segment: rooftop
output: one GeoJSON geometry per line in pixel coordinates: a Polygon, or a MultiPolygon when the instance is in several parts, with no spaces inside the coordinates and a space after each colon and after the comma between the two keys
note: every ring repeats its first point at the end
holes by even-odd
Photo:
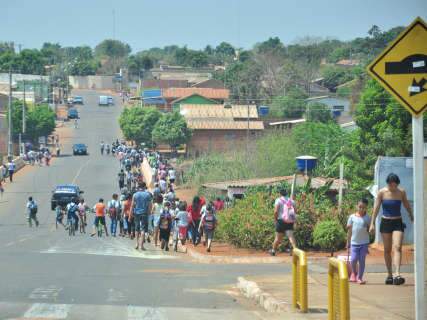
{"type": "MultiPolygon", "coordinates": [[[[235,121],[231,119],[220,119],[216,120],[208,119],[210,120],[198,119],[186,119],[188,127],[194,130],[248,130],[248,121],[235,121]]],[[[249,121],[249,130],[263,130],[264,126],[262,121],[249,121]]]]}
{"type": "Polygon", "coordinates": [[[184,97],[189,96],[193,94],[198,94],[207,98],[214,99],[229,99],[229,90],[227,89],[200,88],[195,87],[189,88],[167,88],[163,90],[163,98],[171,98],[175,99],[184,97]]]}
{"type": "Polygon", "coordinates": [[[219,119],[248,118],[248,106],[249,108],[249,118],[254,119],[258,119],[258,113],[256,105],[230,105],[229,108],[224,106],[224,104],[211,105],[189,104],[181,104],[180,107],[180,112],[188,119],[208,119],[215,118],[219,119]]]}
{"type": "MultiPolygon", "coordinates": [[[[220,182],[208,183],[201,185],[205,188],[208,188],[222,190],[226,190],[229,188],[245,188],[253,186],[266,185],[273,185],[278,184],[282,182],[292,183],[293,179],[293,176],[279,176],[277,177],[262,178],[243,180],[236,180],[220,182]]],[[[339,187],[340,179],[327,178],[323,177],[312,177],[311,180],[311,186],[313,189],[317,189],[327,184],[328,183],[332,182],[330,190],[338,191],[339,187]]],[[[302,175],[296,175],[296,185],[300,186],[304,184],[308,181],[309,177],[302,175]]],[[[347,181],[343,179],[343,189],[347,188],[347,181]]]]}

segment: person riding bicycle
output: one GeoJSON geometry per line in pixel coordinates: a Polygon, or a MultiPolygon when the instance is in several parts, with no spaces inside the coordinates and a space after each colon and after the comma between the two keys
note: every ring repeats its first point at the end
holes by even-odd
{"type": "Polygon", "coordinates": [[[100,146],[101,155],[103,155],[105,146],[103,141],[101,141],[100,146]]]}
{"type": "Polygon", "coordinates": [[[63,223],[63,218],[64,214],[63,209],[60,205],[58,203],[55,209],[56,217],[56,228],[58,224],[61,224],[64,228],[66,227],[63,223]]]}
{"type": "Polygon", "coordinates": [[[68,204],[66,208],[67,216],[67,222],[71,220],[72,219],[74,219],[75,229],[76,230],[78,230],[78,226],[79,220],[77,213],[78,213],[78,207],[77,202],[79,202],[75,199],[71,199],[73,200],[68,204]]]}
{"type": "Polygon", "coordinates": [[[108,233],[105,219],[106,211],[106,207],[102,198],[100,198],[98,203],[94,206],[93,210],[95,213],[95,218],[93,227],[93,231],[91,235],[93,237],[96,233],[96,227],[97,229],[99,222],[103,225],[105,232],[106,236],[108,236],[108,233]]]}

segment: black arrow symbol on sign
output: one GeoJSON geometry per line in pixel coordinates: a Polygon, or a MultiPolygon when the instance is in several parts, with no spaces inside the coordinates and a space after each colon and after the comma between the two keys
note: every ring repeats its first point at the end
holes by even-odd
{"type": "Polygon", "coordinates": [[[427,82],[427,79],[423,78],[418,83],[414,78],[413,80],[410,92],[410,96],[413,96],[423,92],[427,90],[427,89],[424,88],[424,86],[427,82]]]}

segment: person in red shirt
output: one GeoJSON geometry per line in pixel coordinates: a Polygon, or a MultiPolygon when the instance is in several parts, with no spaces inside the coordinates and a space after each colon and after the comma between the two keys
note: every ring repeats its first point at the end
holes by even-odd
{"type": "Polygon", "coordinates": [[[191,221],[189,226],[191,231],[192,242],[195,246],[199,244],[200,242],[200,238],[199,229],[201,218],[201,211],[202,207],[207,203],[203,197],[195,196],[193,199],[192,203],[188,206],[187,210],[191,216],[191,221]]]}
{"type": "Polygon", "coordinates": [[[224,209],[224,201],[222,200],[218,197],[213,203],[213,207],[214,206],[216,212],[220,211],[224,209]]]}

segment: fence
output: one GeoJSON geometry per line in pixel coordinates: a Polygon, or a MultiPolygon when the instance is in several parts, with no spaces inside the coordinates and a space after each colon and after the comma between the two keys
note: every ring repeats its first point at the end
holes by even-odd
{"type": "Polygon", "coordinates": [[[347,266],[345,262],[334,258],[329,258],[328,283],[328,320],[349,320],[350,318],[349,293],[348,274],[347,266]]]}
{"type": "Polygon", "coordinates": [[[306,313],[308,310],[308,292],[307,288],[308,284],[307,277],[307,263],[306,252],[296,248],[293,250],[292,265],[293,293],[292,304],[295,309],[299,308],[300,311],[306,313]]]}

